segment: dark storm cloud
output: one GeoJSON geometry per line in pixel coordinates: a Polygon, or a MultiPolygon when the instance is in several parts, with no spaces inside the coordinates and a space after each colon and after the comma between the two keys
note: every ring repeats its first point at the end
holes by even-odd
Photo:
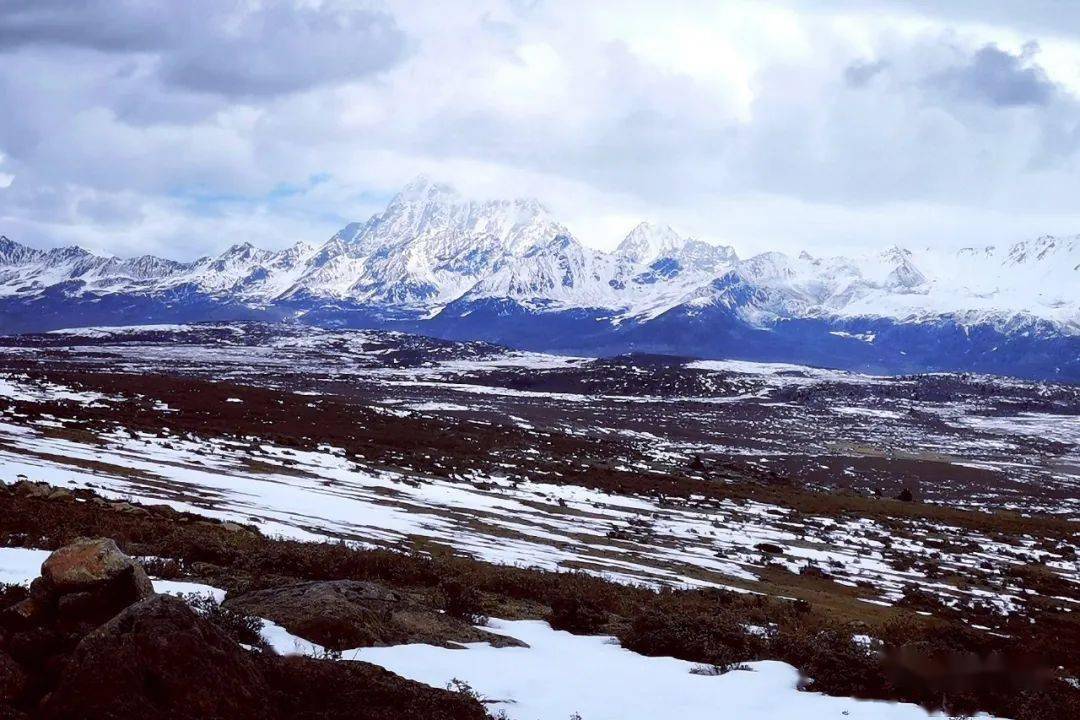
{"type": "Polygon", "coordinates": [[[164,85],[225,96],[269,96],[368,75],[389,68],[405,55],[407,41],[391,15],[350,7],[308,7],[276,2],[247,7],[218,0],[190,0],[181,4],[151,0],[85,0],[77,2],[58,0],[17,0],[0,4],[0,51],[39,46],[57,46],[113,53],[146,53],[156,57],[159,76],[164,85]]]}
{"type": "Polygon", "coordinates": [[[0,48],[7,49],[42,44],[66,45],[105,51],[125,51],[150,49],[160,45],[175,27],[154,3],[125,0],[7,0],[0,4],[0,48]]]}
{"type": "Polygon", "coordinates": [[[930,80],[931,84],[962,99],[978,101],[997,107],[1046,106],[1055,99],[1058,89],[1041,67],[1030,60],[1038,51],[1038,46],[1031,42],[1020,55],[1015,55],[991,45],[984,46],[975,53],[969,62],[936,75],[930,80]]]}

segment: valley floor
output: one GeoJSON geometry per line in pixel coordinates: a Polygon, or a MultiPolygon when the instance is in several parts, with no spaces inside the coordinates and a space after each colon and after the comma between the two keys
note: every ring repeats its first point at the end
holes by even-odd
{"type": "MultiPolygon", "coordinates": [[[[1022,662],[1052,671],[1066,700],[1080,672],[1080,570],[1076,540],[1080,501],[1080,387],[975,376],[933,375],[887,378],[792,366],[637,357],[597,360],[508,352],[490,345],[450,343],[391,333],[319,331],[260,325],[202,325],[145,329],[76,331],[18,338],[0,349],[0,479],[38,481],[67,490],[122,521],[120,541],[181,561],[180,579],[242,592],[244,563],[203,557],[171,539],[152,547],[125,523],[145,523],[143,505],[165,506],[301,544],[343,540],[358,553],[406,552],[447,563],[480,591],[482,613],[504,618],[489,627],[529,643],[530,650],[471,644],[465,654],[414,645],[363,649],[357,655],[429,684],[444,685],[462,657],[461,678],[489,698],[518,700],[501,708],[511,717],[627,717],[618,702],[649,707],[605,692],[600,676],[577,691],[568,688],[567,668],[552,664],[551,690],[530,693],[524,681],[552,656],[570,653],[618,668],[618,683],[641,674],[668,689],[692,718],[698,689],[705,707],[720,693],[749,717],[831,717],[846,710],[854,717],[922,717],[912,706],[867,705],[795,690],[795,643],[786,633],[808,633],[802,611],[841,635],[850,686],[814,672],[821,692],[941,703],[900,685],[854,678],[902,647],[896,623],[911,622],[948,641],[949,652],[1034,652],[1022,662]],[[695,623],[689,639],[673,628],[648,629],[650,604],[670,617],[738,617],[739,639],[695,623]],[[754,662],[755,673],[689,674],[694,663],[727,668],[729,662],[754,662]],[[758,707],[750,690],[767,688],[773,705],[758,707]],[[538,579],[507,581],[497,566],[538,579]],[[549,581],[561,577],[548,591],[512,589],[549,581]],[[627,650],[603,643],[603,633],[617,637],[627,650]],[[580,635],[552,631],[540,618],[580,635]]],[[[967,689],[954,703],[1004,716],[1023,716],[993,693],[967,689]]],[[[447,589],[433,578],[421,583],[428,604],[446,603],[447,589]]],[[[54,538],[28,520],[23,541],[1,526],[9,543],[54,538]]],[[[81,515],[64,530],[103,528],[81,515]]],[[[282,572],[309,580],[312,570],[282,572]]]]}

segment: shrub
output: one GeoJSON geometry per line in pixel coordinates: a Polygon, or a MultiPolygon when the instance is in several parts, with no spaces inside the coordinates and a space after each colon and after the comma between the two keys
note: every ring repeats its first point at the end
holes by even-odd
{"type": "Polygon", "coordinates": [[[596,634],[602,631],[607,622],[608,614],[595,599],[564,591],[556,596],[551,602],[552,611],[549,617],[549,623],[554,629],[567,631],[577,634],[596,634]]]}
{"type": "Polygon", "coordinates": [[[488,620],[484,607],[482,595],[475,587],[463,580],[455,579],[448,579],[439,584],[444,600],[444,609],[448,615],[462,620],[473,625],[485,625],[488,620]]]}
{"type": "Polygon", "coordinates": [[[265,649],[269,647],[261,635],[262,620],[256,616],[221,606],[213,597],[207,595],[192,593],[184,596],[185,601],[200,615],[221,630],[234,641],[245,645],[265,649]]]}
{"type": "Polygon", "coordinates": [[[656,604],[642,609],[631,618],[629,629],[620,636],[623,646],[645,655],[656,656],[672,656],[729,669],[741,661],[749,659],[752,653],[752,643],[742,626],[720,607],[707,609],[677,602],[656,604]]]}

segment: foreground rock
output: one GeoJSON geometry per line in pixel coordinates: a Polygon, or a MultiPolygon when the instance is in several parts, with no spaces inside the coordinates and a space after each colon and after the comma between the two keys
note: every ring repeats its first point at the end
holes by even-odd
{"type": "MultiPolygon", "coordinates": [[[[13,644],[19,647],[46,629],[62,636],[80,635],[101,624],[132,603],[154,594],[152,583],[141,566],[121,551],[111,539],[82,538],[52,553],[42,565],[42,575],[31,583],[29,597],[4,611],[0,618],[0,625],[14,632],[13,644]]],[[[24,653],[43,649],[23,647],[24,653]]]]}
{"type": "Polygon", "coordinates": [[[64,664],[58,684],[42,703],[40,718],[172,717],[177,718],[264,718],[270,716],[269,689],[250,654],[207,621],[199,617],[181,600],[168,596],[153,596],[131,605],[106,624],[84,637],[64,664]]]}
{"type": "Polygon", "coordinates": [[[129,594],[132,602],[149,596],[154,593],[151,581],[141,566],[130,557],[121,552],[113,540],[105,538],[91,539],[83,538],[52,553],[42,565],[42,576],[59,593],[94,591],[106,588],[129,594]]]}
{"type": "Polygon", "coordinates": [[[21,667],[8,655],[0,650],[0,703],[9,703],[15,701],[21,696],[25,689],[27,678],[21,667]]]}
{"type": "Polygon", "coordinates": [[[277,693],[281,717],[296,720],[492,720],[481,704],[471,697],[423,685],[403,678],[378,666],[362,662],[327,662],[304,657],[264,657],[266,677],[277,693]]]}
{"type": "MultiPolygon", "coordinates": [[[[80,539],[50,555],[29,590],[17,587],[0,594],[0,720],[23,718],[49,720],[140,720],[150,718],[169,720],[386,720],[408,718],[439,720],[486,720],[487,714],[474,698],[421,685],[365,663],[280,657],[270,652],[256,652],[237,643],[228,625],[215,613],[200,614],[179,598],[156,594],[143,568],[108,539],[80,539]]],[[[292,597],[297,603],[312,602],[305,617],[352,607],[351,620],[374,628],[383,614],[373,608],[397,603],[398,595],[376,585],[324,583],[292,597]],[[363,603],[372,605],[364,616],[363,603]]]]}
{"type": "Polygon", "coordinates": [[[376,583],[352,580],[303,582],[231,596],[224,602],[224,607],[272,620],[293,633],[328,648],[339,650],[361,647],[421,643],[443,646],[478,641],[489,641],[496,645],[516,644],[513,639],[484,632],[460,620],[420,606],[405,596],[376,583]]]}

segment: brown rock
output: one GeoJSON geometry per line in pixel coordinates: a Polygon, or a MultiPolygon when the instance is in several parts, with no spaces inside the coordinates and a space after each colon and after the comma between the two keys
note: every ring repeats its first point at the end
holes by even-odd
{"type": "Polygon", "coordinates": [[[43,498],[48,496],[54,489],[46,483],[40,482],[33,482],[26,480],[20,480],[12,486],[12,491],[17,494],[29,497],[36,497],[43,498]]]}
{"type": "Polygon", "coordinates": [[[447,646],[467,642],[487,640],[499,645],[518,644],[515,640],[478,630],[462,621],[434,611],[377,583],[351,580],[305,582],[250,592],[226,598],[224,607],[272,620],[298,636],[332,649],[343,650],[357,647],[390,645],[406,643],[423,643],[447,646]]]}
{"type": "Polygon", "coordinates": [[[5,609],[0,616],[0,622],[6,629],[21,629],[32,625],[42,620],[47,614],[47,610],[40,600],[31,597],[23,600],[5,609]]]}
{"type": "Polygon", "coordinates": [[[130,503],[120,501],[109,503],[109,507],[123,513],[132,515],[145,516],[150,514],[148,510],[142,507],[136,506],[130,503]]]}
{"type": "Polygon", "coordinates": [[[224,607],[256,615],[275,621],[290,631],[312,641],[334,649],[344,649],[366,645],[385,644],[387,638],[394,637],[390,612],[399,599],[398,595],[378,584],[359,581],[339,580],[306,582],[251,592],[225,601],[224,607]]]}
{"type": "Polygon", "coordinates": [[[489,720],[491,716],[477,699],[464,694],[427,686],[401,677],[374,665],[362,662],[330,662],[301,657],[282,657],[263,655],[257,660],[275,694],[282,716],[294,720],[384,720],[404,718],[422,718],[426,720],[489,720]]]}
{"type": "Polygon", "coordinates": [[[117,720],[123,718],[157,718],[183,720],[201,718],[259,719],[276,717],[269,700],[270,690],[251,656],[212,624],[196,615],[182,600],[160,594],[135,603],[81,640],[61,670],[56,687],[41,703],[38,715],[44,719],[117,720]]]}
{"type": "Polygon", "coordinates": [[[101,594],[87,591],[70,593],[62,596],[58,599],[58,613],[63,616],[74,617],[87,617],[97,614],[103,610],[104,600],[101,594]]]}
{"type": "Polygon", "coordinates": [[[21,668],[12,658],[0,650],[0,703],[11,703],[16,701],[25,690],[27,679],[25,674],[21,668]]]}
{"type": "Polygon", "coordinates": [[[152,584],[142,567],[130,557],[120,551],[115,542],[108,538],[89,539],[83,538],[52,553],[42,565],[42,575],[59,594],[99,589],[108,586],[130,597],[131,602],[154,594],[152,584]]]}

